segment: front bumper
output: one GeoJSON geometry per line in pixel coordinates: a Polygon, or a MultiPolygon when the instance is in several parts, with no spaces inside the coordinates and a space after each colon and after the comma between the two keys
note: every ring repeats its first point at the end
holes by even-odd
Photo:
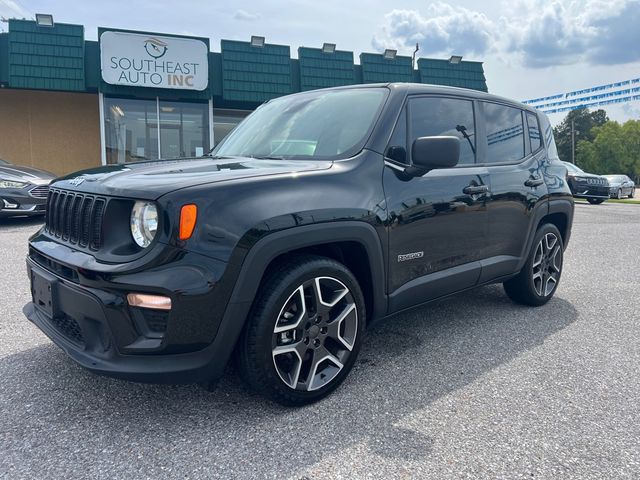
{"type": "Polygon", "coordinates": [[[585,187],[576,187],[572,193],[574,197],[579,198],[596,198],[609,199],[609,187],[605,186],[587,186],[585,187]]]}
{"type": "MultiPolygon", "coordinates": [[[[139,273],[95,282],[98,287],[85,285],[90,282],[86,271],[76,278],[68,272],[73,271],[68,266],[64,276],[53,268],[44,268],[43,259],[33,253],[27,260],[27,269],[32,287],[32,300],[23,309],[24,314],[75,361],[82,366],[96,373],[129,380],[153,383],[191,383],[209,380],[220,376],[224,371],[230,352],[225,343],[229,341],[225,334],[217,335],[224,311],[213,306],[219,302],[226,306],[213,287],[207,292],[200,287],[213,284],[206,268],[198,272],[204,276],[199,283],[193,276],[193,268],[189,267],[192,276],[185,275],[183,258],[178,265],[170,265],[156,270],[154,277],[160,283],[167,279],[181,278],[190,282],[195,291],[189,292],[189,287],[184,284],[181,292],[150,285],[149,277],[139,273]],[[172,296],[172,310],[164,318],[144,316],[150,310],[131,307],[126,302],[126,291],[151,291],[172,296]],[[136,285],[136,274],[141,283],[136,285]]],[[[200,264],[208,262],[198,258],[200,264]]],[[[172,287],[170,280],[166,286],[172,287]]]]}
{"type": "Polygon", "coordinates": [[[46,212],[46,208],[48,185],[38,185],[30,184],[25,187],[20,189],[0,189],[0,217],[42,215],[46,212]]]}

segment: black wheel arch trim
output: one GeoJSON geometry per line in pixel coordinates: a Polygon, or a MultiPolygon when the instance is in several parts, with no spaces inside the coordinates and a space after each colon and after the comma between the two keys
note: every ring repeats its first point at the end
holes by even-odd
{"type": "Polygon", "coordinates": [[[563,214],[566,218],[566,229],[563,236],[563,248],[566,249],[570,239],[573,222],[574,212],[574,202],[571,196],[567,198],[551,199],[548,201],[549,206],[549,210],[548,214],[563,214]]]}
{"type": "Polygon", "coordinates": [[[561,214],[565,216],[567,224],[565,234],[563,240],[563,248],[566,248],[570,236],[573,217],[574,205],[573,200],[570,196],[569,198],[552,198],[540,201],[536,207],[532,215],[532,220],[529,227],[529,233],[517,267],[517,271],[521,270],[526,262],[534,240],[535,232],[542,219],[552,214],[561,214]]]}
{"type": "Polygon", "coordinates": [[[373,294],[373,317],[383,316],[386,311],[385,278],[384,257],[380,240],[375,228],[368,223],[359,221],[339,221],[341,222],[323,223],[296,227],[269,234],[258,241],[249,251],[243,262],[230,302],[252,302],[257,292],[261,279],[269,264],[277,257],[288,252],[304,248],[339,242],[356,242],[364,247],[368,258],[372,278],[373,294]]]}
{"type": "Polygon", "coordinates": [[[214,352],[215,362],[209,365],[208,374],[211,379],[219,378],[223,373],[243,328],[266,269],[275,258],[290,251],[318,245],[348,241],[357,242],[363,246],[368,256],[373,288],[373,308],[370,319],[384,318],[387,309],[386,276],[382,246],[376,230],[368,223],[356,221],[342,221],[296,227],[269,234],[258,241],[249,251],[242,264],[217,334],[212,344],[204,350],[214,352]]]}

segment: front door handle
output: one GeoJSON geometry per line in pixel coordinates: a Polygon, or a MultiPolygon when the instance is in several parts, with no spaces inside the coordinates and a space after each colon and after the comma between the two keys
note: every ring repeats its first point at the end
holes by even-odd
{"type": "Polygon", "coordinates": [[[463,193],[470,195],[477,195],[481,194],[486,193],[489,191],[489,187],[486,185],[469,185],[463,189],[463,193]]]}
{"type": "Polygon", "coordinates": [[[525,186],[530,187],[536,187],[542,185],[545,181],[540,177],[535,176],[531,176],[528,180],[525,181],[525,186]]]}

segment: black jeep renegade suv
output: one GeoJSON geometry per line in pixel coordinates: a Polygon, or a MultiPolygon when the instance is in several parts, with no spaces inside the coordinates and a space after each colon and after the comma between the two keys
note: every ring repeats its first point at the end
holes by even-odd
{"type": "Polygon", "coordinates": [[[24,309],[25,315],[82,366],[102,374],[148,382],[208,382],[219,378],[232,355],[248,385],[283,404],[304,404],[326,396],[342,382],[354,364],[367,326],[373,321],[414,306],[480,285],[502,282],[509,298],[534,307],[550,300],[558,286],[574,211],[564,165],[559,161],[547,117],[528,106],[491,95],[462,89],[408,84],[384,84],[320,90],[278,98],[259,107],[206,157],[108,166],[69,175],[51,185],[45,226],[31,238],[27,263],[33,299],[24,309]]]}

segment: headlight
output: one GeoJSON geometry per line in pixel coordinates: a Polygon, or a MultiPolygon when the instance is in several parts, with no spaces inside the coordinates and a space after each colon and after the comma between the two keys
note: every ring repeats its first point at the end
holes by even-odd
{"type": "Polygon", "coordinates": [[[0,178],[0,188],[22,188],[29,184],[26,182],[15,181],[3,179],[0,178]]]}
{"type": "Polygon", "coordinates": [[[137,201],[132,210],[130,222],[132,236],[136,243],[141,247],[147,247],[152,241],[156,234],[158,222],[157,208],[153,203],[147,202],[137,201]]]}

